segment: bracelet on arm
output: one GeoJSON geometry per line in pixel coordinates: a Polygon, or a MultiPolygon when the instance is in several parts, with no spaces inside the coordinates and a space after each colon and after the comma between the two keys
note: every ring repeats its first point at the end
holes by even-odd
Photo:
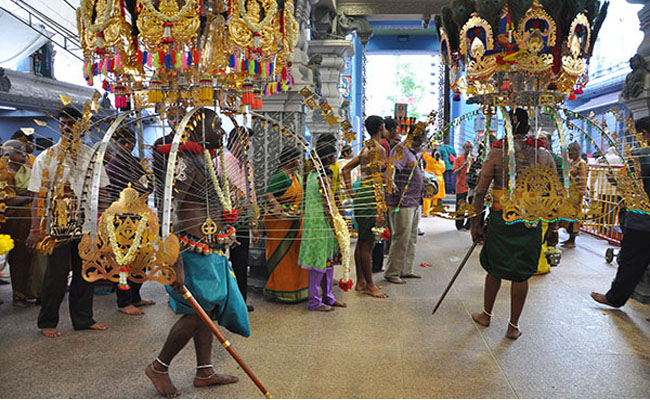
{"type": "Polygon", "coordinates": [[[31,230],[30,228],[30,233],[35,232],[40,232],[40,228],[32,228],[31,230]]]}

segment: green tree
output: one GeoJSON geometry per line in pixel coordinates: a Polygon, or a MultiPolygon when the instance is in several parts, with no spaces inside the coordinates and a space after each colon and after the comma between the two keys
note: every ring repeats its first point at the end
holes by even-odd
{"type": "Polygon", "coordinates": [[[425,88],[418,80],[415,72],[413,63],[405,61],[398,57],[397,68],[397,79],[399,87],[395,96],[388,96],[388,98],[393,104],[398,103],[404,103],[408,104],[408,116],[410,117],[421,118],[423,114],[421,109],[424,105],[419,101],[424,95],[425,88]]]}

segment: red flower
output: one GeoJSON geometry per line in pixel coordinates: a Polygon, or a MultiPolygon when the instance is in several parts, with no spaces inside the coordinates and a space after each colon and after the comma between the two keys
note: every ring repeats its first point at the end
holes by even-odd
{"type": "Polygon", "coordinates": [[[346,292],[351,289],[352,289],[353,285],[353,281],[351,280],[346,281],[348,282],[344,282],[342,281],[344,280],[340,279],[338,284],[340,288],[346,292]]]}
{"type": "Polygon", "coordinates": [[[382,232],[381,237],[384,240],[389,240],[391,236],[390,232],[387,228],[382,232]]]}
{"type": "Polygon", "coordinates": [[[233,209],[229,212],[225,210],[222,211],[222,216],[224,220],[227,224],[235,224],[238,218],[238,213],[236,209],[233,209]]]}

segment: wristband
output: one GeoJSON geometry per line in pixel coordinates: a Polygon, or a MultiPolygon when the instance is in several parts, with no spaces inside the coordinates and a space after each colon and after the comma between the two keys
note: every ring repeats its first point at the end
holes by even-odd
{"type": "Polygon", "coordinates": [[[35,232],[40,232],[40,228],[32,228],[31,230],[30,228],[30,233],[35,232]]]}

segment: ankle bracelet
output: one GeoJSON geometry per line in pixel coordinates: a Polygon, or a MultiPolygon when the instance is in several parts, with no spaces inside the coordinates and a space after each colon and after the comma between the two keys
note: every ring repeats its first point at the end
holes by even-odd
{"type": "Polygon", "coordinates": [[[213,368],[213,365],[212,364],[209,364],[205,365],[200,365],[195,368],[197,369],[202,369],[213,368]]]}
{"type": "Polygon", "coordinates": [[[212,378],[218,374],[215,372],[214,372],[208,376],[203,377],[196,375],[195,374],[195,379],[202,380],[207,380],[212,378]]]}
{"type": "Polygon", "coordinates": [[[491,318],[491,316],[492,318],[494,314],[492,313],[487,312],[484,307],[483,312],[484,314],[491,318]]]}
{"type": "Polygon", "coordinates": [[[160,371],[156,369],[153,362],[150,365],[152,372],[159,375],[168,375],[168,371],[160,371]]]}
{"type": "Polygon", "coordinates": [[[156,361],[161,365],[166,368],[169,368],[169,364],[167,364],[162,361],[161,361],[159,357],[156,357],[155,361],[156,361]]]}
{"type": "Polygon", "coordinates": [[[517,325],[513,324],[510,320],[509,323],[509,325],[513,328],[517,330],[519,330],[519,325],[517,325]]]}

